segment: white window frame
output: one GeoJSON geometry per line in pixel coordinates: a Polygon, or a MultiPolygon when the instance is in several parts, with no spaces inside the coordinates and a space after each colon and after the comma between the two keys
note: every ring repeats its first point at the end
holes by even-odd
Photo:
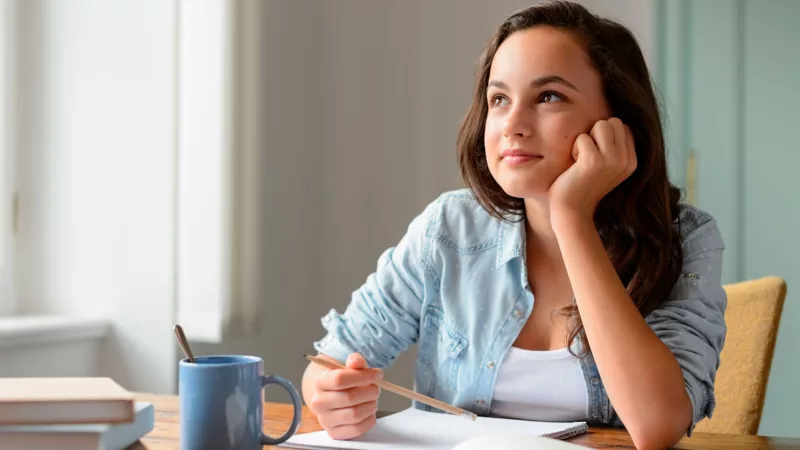
{"type": "Polygon", "coordinates": [[[260,319],[259,308],[263,299],[256,287],[261,268],[256,266],[258,242],[264,230],[257,229],[260,203],[252,198],[256,191],[261,148],[259,135],[260,103],[259,87],[260,75],[259,23],[265,2],[261,0],[178,1],[177,65],[176,226],[176,321],[182,325],[189,340],[219,344],[223,339],[249,337],[258,333],[260,319]]]}
{"type": "Polygon", "coordinates": [[[14,155],[15,146],[12,134],[14,129],[12,121],[15,115],[13,110],[16,103],[13,86],[14,78],[14,50],[15,22],[12,18],[14,13],[12,0],[0,0],[0,316],[13,314],[17,309],[17,303],[14,279],[14,257],[15,253],[14,246],[17,219],[16,182],[15,172],[16,162],[14,155]]]}

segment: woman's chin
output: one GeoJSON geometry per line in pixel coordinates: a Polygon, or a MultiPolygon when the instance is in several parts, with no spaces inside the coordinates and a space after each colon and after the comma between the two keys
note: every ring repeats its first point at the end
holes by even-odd
{"type": "Polygon", "coordinates": [[[504,192],[510,196],[517,198],[530,199],[546,198],[548,193],[548,186],[543,186],[539,183],[534,183],[530,181],[525,182],[511,182],[499,183],[504,192]]]}

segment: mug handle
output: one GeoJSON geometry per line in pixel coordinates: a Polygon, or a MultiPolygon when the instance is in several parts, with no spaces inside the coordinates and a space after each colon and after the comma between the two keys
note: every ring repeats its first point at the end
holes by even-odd
{"type": "Polygon", "coordinates": [[[288,431],[278,438],[273,438],[261,432],[261,439],[262,445],[277,445],[286,441],[295,434],[300,424],[301,420],[302,407],[300,397],[294,385],[288,380],[282,377],[275,375],[262,376],[261,386],[262,390],[269,384],[277,384],[283,387],[288,392],[291,397],[294,410],[293,419],[288,431]]]}

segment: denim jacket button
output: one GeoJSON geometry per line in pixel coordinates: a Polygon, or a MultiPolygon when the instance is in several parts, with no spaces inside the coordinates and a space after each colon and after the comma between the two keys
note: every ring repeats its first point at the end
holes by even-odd
{"type": "Polygon", "coordinates": [[[591,380],[591,384],[594,385],[598,385],[600,381],[598,377],[592,377],[591,380]]]}
{"type": "Polygon", "coordinates": [[[477,399],[479,400],[476,400],[476,403],[480,405],[486,404],[485,403],[485,401],[481,399],[477,399]]]}
{"type": "Polygon", "coordinates": [[[516,318],[520,318],[522,315],[522,311],[519,309],[515,309],[513,313],[513,316],[516,318]]]}
{"type": "Polygon", "coordinates": [[[490,370],[493,370],[495,367],[495,363],[493,361],[489,361],[487,364],[487,368],[490,370]]]}

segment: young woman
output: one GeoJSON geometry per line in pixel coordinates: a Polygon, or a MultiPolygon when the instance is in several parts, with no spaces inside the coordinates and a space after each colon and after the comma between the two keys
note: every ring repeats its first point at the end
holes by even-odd
{"type": "Polygon", "coordinates": [[[332,311],[321,320],[328,334],[314,346],[322,356],[345,362],[348,369],[330,371],[310,364],[303,379],[304,397],[324,428],[336,439],[356,438],[374,426],[378,390],[372,383],[410,344],[419,343],[414,387],[422,393],[479,414],[535,420],[584,420],[596,425],[625,426],[639,449],[670,447],[714,409],[714,380],[726,333],[724,316],[727,300],[720,280],[723,245],[715,220],[703,211],[679,203],[679,191],[668,181],[662,125],[649,73],[637,42],[625,27],[594,15],[579,5],[559,2],[532,7],[509,17],[497,30],[479,64],[473,100],[458,137],[459,164],[468,189],[444,193],[413,220],[401,241],[382,255],[376,270],[354,294],[344,314],[332,311]]]}

